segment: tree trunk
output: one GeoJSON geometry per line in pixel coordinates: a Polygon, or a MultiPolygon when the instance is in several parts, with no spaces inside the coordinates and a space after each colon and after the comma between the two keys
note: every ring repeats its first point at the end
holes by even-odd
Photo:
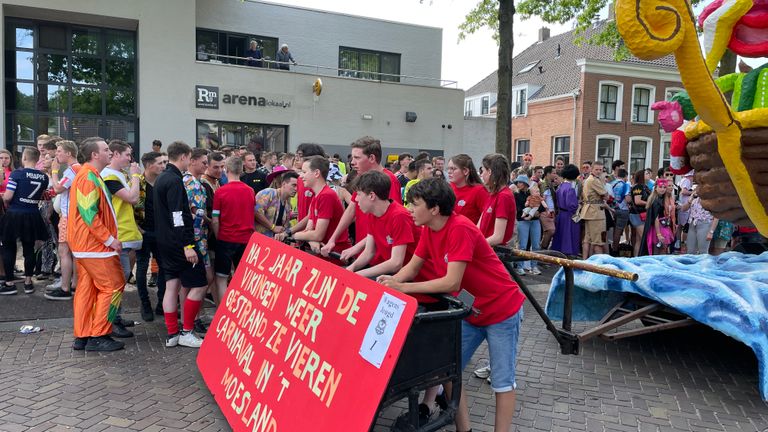
{"type": "Polygon", "coordinates": [[[512,56],[514,43],[513,36],[513,19],[515,12],[514,0],[499,0],[499,36],[498,69],[497,75],[498,81],[498,91],[496,113],[496,136],[495,151],[504,155],[511,159],[511,141],[512,99],[511,95],[512,77],[512,56]]]}

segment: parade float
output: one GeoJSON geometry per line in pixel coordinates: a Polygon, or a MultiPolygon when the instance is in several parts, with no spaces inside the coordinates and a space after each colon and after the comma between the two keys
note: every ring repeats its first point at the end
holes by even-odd
{"type": "MultiPolygon", "coordinates": [[[[768,0],[716,0],[705,8],[697,23],[691,5],[686,0],[617,0],[615,10],[618,29],[627,47],[638,59],[653,60],[674,53],[685,91],[672,99],[654,104],[662,127],[673,134],[670,151],[672,170],[681,175],[694,168],[701,204],[716,217],[742,226],[755,227],[764,236],[768,235],[768,65],[715,78],[716,66],[727,48],[744,57],[768,57],[768,0]],[[702,27],[704,54],[700,46],[697,24],[702,27]]],[[[564,354],[578,354],[581,343],[596,336],[610,340],[665,330],[703,324],[742,342],[753,350],[758,361],[760,397],[768,401],[768,254],[753,255],[734,251],[719,255],[657,255],[626,259],[599,254],[577,265],[559,257],[553,262],[564,267],[554,276],[545,308],[535,307],[559,343],[564,354]],[[571,320],[597,321],[596,327],[577,333],[571,330],[571,320]],[[562,320],[562,328],[557,329],[551,320],[562,320]],[[592,269],[581,269],[585,264],[592,269]]],[[[511,261],[529,252],[512,251],[505,253],[511,261]]],[[[527,259],[552,260],[552,258],[526,256],[527,259]]]]}

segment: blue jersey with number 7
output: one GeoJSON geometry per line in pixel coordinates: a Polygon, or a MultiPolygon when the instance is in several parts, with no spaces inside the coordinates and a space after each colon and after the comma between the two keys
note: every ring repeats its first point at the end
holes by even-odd
{"type": "Polygon", "coordinates": [[[30,168],[24,168],[13,171],[10,176],[7,186],[7,190],[15,192],[8,208],[9,211],[30,212],[38,212],[38,206],[43,194],[48,187],[49,183],[48,176],[42,172],[38,170],[30,168]]]}

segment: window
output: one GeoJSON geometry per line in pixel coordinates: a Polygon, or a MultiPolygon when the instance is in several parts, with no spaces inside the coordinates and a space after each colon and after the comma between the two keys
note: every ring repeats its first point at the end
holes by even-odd
{"type": "Polygon", "coordinates": [[[651,138],[637,137],[630,138],[629,155],[629,166],[630,172],[634,173],[640,170],[650,167],[650,163],[652,142],[651,138]]]}
{"type": "Polygon", "coordinates": [[[523,67],[517,74],[519,75],[527,72],[533,69],[539,62],[540,61],[535,61],[537,62],[532,62],[523,67]]]}
{"type": "MultiPolygon", "coordinates": [[[[265,60],[275,60],[278,48],[278,39],[270,37],[218,31],[214,30],[201,29],[197,29],[196,34],[196,60],[201,61],[210,61],[231,64],[245,65],[245,60],[237,57],[245,57],[245,51],[249,49],[250,43],[254,39],[258,44],[262,51],[262,55],[265,60]]],[[[264,67],[274,67],[270,64],[265,64],[264,67]]]]}
{"type": "Polygon", "coordinates": [[[226,145],[235,146],[247,146],[249,150],[255,153],[266,151],[274,151],[283,152],[287,151],[287,137],[288,127],[280,125],[257,124],[226,122],[207,120],[197,120],[197,147],[217,150],[226,145]]]}
{"type": "Polygon", "coordinates": [[[621,121],[621,113],[622,103],[621,98],[623,87],[620,83],[608,83],[600,82],[599,99],[598,120],[617,121],[621,121]]]}
{"type": "Polygon", "coordinates": [[[530,140],[526,139],[518,139],[516,142],[516,148],[515,152],[516,156],[515,159],[518,163],[523,161],[523,157],[525,153],[530,153],[530,140]]]}
{"type": "Polygon", "coordinates": [[[514,91],[515,106],[515,111],[514,116],[523,116],[527,114],[527,89],[523,88],[522,89],[518,89],[514,91]]]}
{"type": "MultiPolygon", "coordinates": [[[[135,144],[138,123],[136,97],[137,91],[136,32],[86,26],[7,18],[5,22],[6,29],[5,48],[5,85],[6,145],[9,150],[17,151],[20,146],[33,145],[36,136],[41,134],[58,135],[71,140],[78,140],[90,136],[100,136],[124,140],[130,144],[135,144]]],[[[139,146],[134,146],[137,156],[139,146]]]]}
{"type": "Polygon", "coordinates": [[[665,168],[670,166],[670,155],[671,137],[667,135],[662,137],[661,141],[660,156],[660,168],[665,168]]]}
{"type": "Polygon", "coordinates": [[[665,89],[665,101],[669,101],[678,93],[684,91],[683,89],[679,88],[669,88],[665,89]]]}
{"type": "Polygon", "coordinates": [[[467,117],[472,117],[473,114],[472,109],[472,105],[473,105],[471,100],[467,100],[466,102],[465,100],[465,109],[464,116],[467,117]]]}
{"type": "Polygon", "coordinates": [[[481,102],[481,115],[487,115],[489,112],[489,96],[483,96],[481,102]]]}
{"type": "Polygon", "coordinates": [[[638,123],[644,123],[648,124],[653,122],[653,115],[650,109],[651,104],[654,102],[655,94],[655,90],[653,87],[637,86],[633,86],[632,118],[632,121],[638,123]]]}
{"type": "Polygon", "coordinates": [[[566,164],[570,164],[570,136],[563,136],[559,137],[553,137],[553,155],[552,159],[553,165],[555,160],[559,157],[563,158],[566,164]]]}
{"type": "Polygon", "coordinates": [[[370,80],[400,82],[400,54],[382,52],[346,47],[339,47],[339,76],[358,78],[370,80]]]}
{"type": "Polygon", "coordinates": [[[620,137],[609,135],[599,135],[597,138],[597,143],[595,161],[602,161],[604,166],[610,167],[614,160],[618,159],[620,137]]]}

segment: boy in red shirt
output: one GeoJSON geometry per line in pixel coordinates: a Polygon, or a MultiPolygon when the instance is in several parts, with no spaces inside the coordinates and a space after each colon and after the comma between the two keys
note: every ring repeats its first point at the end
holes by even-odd
{"type": "MultiPolygon", "coordinates": [[[[329,161],[321,156],[312,156],[304,161],[302,168],[303,172],[301,176],[304,186],[313,192],[314,196],[309,207],[305,230],[293,234],[294,239],[308,241],[313,252],[319,253],[322,244],[326,244],[342,218],[344,210],[338,195],[327,185],[326,180],[329,169],[329,161]]],[[[347,231],[343,231],[337,240],[333,251],[338,252],[350,247],[347,231]]]]}
{"type": "Polygon", "coordinates": [[[216,249],[214,265],[216,284],[220,302],[224,299],[227,287],[227,280],[233,267],[237,267],[249,240],[254,231],[255,211],[255,195],[252,188],[239,180],[243,170],[243,162],[241,158],[233,156],[228,158],[225,163],[228,182],[217,190],[214,195],[212,218],[212,226],[216,239],[216,249]]]}
{"type": "Polygon", "coordinates": [[[361,240],[365,245],[364,250],[347,269],[365,277],[371,278],[384,274],[393,274],[400,270],[404,264],[410,260],[416,247],[421,229],[416,227],[409,211],[400,204],[389,199],[391,181],[388,176],[381,172],[375,171],[370,171],[357,178],[356,204],[366,218],[369,231],[365,239],[361,240]]]}
{"type": "MultiPolygon", "coordinates": [[[[351,166],[361,175],[370,171],[377,171],[383,173],[389,177],[391,182],[389,193],[389,198],[394,202],[402,204],[402,200],[399,183],[395,175],[381,165],[382,155],[381,144],[379,140],[369,136],[364,136],[351,144],[351,166]]],[[[356,246],[342,255],[342,259],[348,259],[358,255],[364,248],[365,244],[364,240],[368,233],[367,219],[356,203],[356,195],[352,194],[352,202],[345,211],[343,217],[326,244],[321,250],[324,254],[337,249],[336,244],[342,235],[348,239],[348,229],[352,222],[355,222],[355,236],[356,246]]]]}
{"type": "MultiPolygon", "coordinates": [[[[462,369],[467,365],[475,351],[484,340],[488,340],[490,356],[492,387],[496,394],[495,431],[508,430],[514,413],[515,399],[515,372],[516,352],[524,297],[478,228],[466,218],[453,213],[456,199],[449,185],[441,179],[435,178],[421,181],[410,189],[407,200],[412,203],[410,210],[416,226],[425,226],[416,250],[410,262],[393,276],[380,276],[377,281],[387,286],[408,293],[453,293],[463,288],[475,297],[474,308],[479,311],[462,321],[462,369]],[[424,282],[411,282],[425,262],[432,263],[439,278],[424,282]]],[[[470,431],[469,415],[464,389],[456,419],[456,432],[470,431]]]]}

